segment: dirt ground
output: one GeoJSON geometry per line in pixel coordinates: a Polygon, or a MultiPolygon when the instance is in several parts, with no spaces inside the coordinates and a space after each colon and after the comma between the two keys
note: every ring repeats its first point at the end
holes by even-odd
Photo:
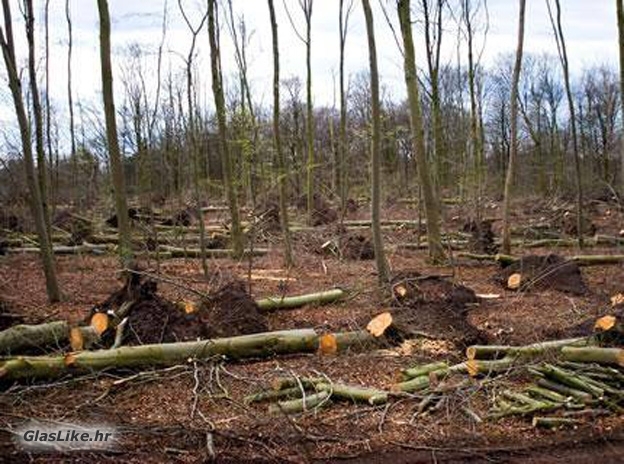
{"type": "MultiPolygon", "coordinates": [[[[451,394],[442,409],[433,414],[415,417],[420,398],[402,398],[378,407],[337,403],[328,408],[293,416],[267,414],[266,404],[245,405],[244,396],[269,386],[274,377],[293,375],[327,376],[331,381],[385,388],[396,382],[399,369],[444,359],[459,363],[465,356],[458,346],[436,339],[368,352],[350,352],[334,356],[310,354],[231,362],[218,358],[161,369],[136,371],[120,370],[54,381],[15,385],[0,393],[0,462],[173,462],[188,463],[211,462],[213,449],[218,462],[280,462],[507,463],[615,463],[624,461],[624,414],[590,418],[574,428],[558,430],[533,429],[529,418],[513,417],[479,423],[459,411],[464,407],[486,413],[492,391],[476,381],[451,394]],[[64,454],[25,454],[13,444],[11,429],[29,419],[67,423],[110,425],[119,431],[119,443],[113,451],[64,454]]],[[[496,344],[524,344],[565,335],[567,330],[592,317],[603,314],[612,295],[624,291],[624,265],[591,266],[581,270],[588,291],[580,296],[551,289],[506,290],[495,280],[499,265],[454,257],[454,266],[433,266],[427,263],[426,251],[406,249],[394,245],[417,241],[417,229],[383,229],[392,271],[415,269],[422,274],[449,275],[454,283],[467,286],[478,294],[499,294],[500,298],[483,300],[467,309],[466,320],[496,344]]],[[[268,330],[311,328],[326,332],[361,329],[375,315],[391,308],[392,302],[377,295],[374,260],[343,260],[311,250],[307,241],[296,242],[296,267],[284,271],[279,241],[272,235],[270,240],[257,245],[270,247],[268,255],[252,259],[251,295],[256,298],[307,293],[339,287],[349,290],[349,298],[338,303],[271,312],[265,316],[268,330]]],[[[11,255],[0,257],[0,298],[27,323],[64,319],[74,322],[83,321],[91,309],[121,287],[113,256],[61,256],[56,260],[65,301],[51,306],[46,301],[43,276],[37,256],[11,255]]],[[[196,297],[185,288],[208,293],[234,277],[247,282],[249,261],[211,260],[209,280],[203,277],[199,260],[171,259],[162,262],[158,270],[154,261],[141,263],[147,269],[168,279],[158,282],[158,295],[175,302],[196,297]]],[[[599,234],[616,235],[624,226],[624,214],[605,204],[595,204],[590,212],[599,234]]],[[[624,247],[576,248],[514,248],[514,254],[624,254],[624,247]]],[[[515,225],[529,225],[543,221],[555,208],[550,202],[539,209],[532,200],[516,205],[515,225]]],[[[446,210],[444,232],[460,232],[466,216],[458,205],[446,210]]],[[[384,209],[384,219],[415,219],[416,211],[403,205],[392,205],[384,209]]],[[[487,216],[500,217],[500,204],[486,204],[487,216]]],[[[523,384],[524,378],[509,376],[508,385],[523,384]]],[[[360,210],[349,218],[366,218],[367,211],[360,210]]],[[[500,237],[500,222],[494,221],[493,230],[500,237]]],[[[321,226],[321,234],[331,226],[321,226]]]]}

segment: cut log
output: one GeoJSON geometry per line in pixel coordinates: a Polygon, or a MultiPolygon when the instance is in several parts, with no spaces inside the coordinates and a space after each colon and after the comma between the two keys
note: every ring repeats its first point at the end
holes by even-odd
{"type": "Polygon", "coordinates": [[[583,423],[583,420],[566,417],[549,417],[535,416],[532,420],[532,427],[555,428],[559,428],[569,426],[573,426],[578,425],[583,423]]]}
{"type": "Polygon", "coordinates": [[[568,346],[585,346],[590,340],[586,337],[574,338],[541,342],[523,346],[480,345],[475,345],[471,346],[466,349],[466,355],[469,360],[478,359],[487,359],[496,358],[500,356],[517,356],[532,357],[559,350],[563,347],[568,346]]]}
{"type": "MultiPolygon", "coordinates": [[[[77,246],[63,246],[59,245],[53,247],[54,254],[59,255],[88,254],[88,253],[97,254],[103,254],[110,248],[106,245],[98,245],[84,244],[77,246]]],[[[40,253],[40,247],[23,247],[21,248],[8,248],[7,252],[14,254],[36,253],[40,253]]]]}
{"type": "MultiPolygon", "coordinates": [[[[578,255],[574,256],[568,257],[569,260],[575,262],[579,266],[605,265],[608,264],[619,264],[624,263],[624,255],[578,255]]],[[[482,261],[493,261],[498,262],[504,265],[509,265],[519,260],[520,258],[512,256],[499,254],[493,255],[488,255],[469,253],[458,253],[457,256],[482,261]]]]}
{"type": "Polygon", "coordinates": [[[70,329],[69,340],[72,351],[81,351],[90,348],[100,341],[100,334],[93,326],[88,326],[84,327],[74,327],[70,329]]]}
{"type": "Polygon", "coordinates": [[[91,319],[90,325],[94,328],[98,335],[102,335],[110,326],[110,322],[109,317],[106,313],[99,312],[94,314],[91,319]]]}
{"type": "Polygon", "coordinates": [[[303,391],[298,387],[292,387],[283,389],[262,391],[254,394],[248,395],[244,398],[244,404],[249,404],[257,402],[270,401],[280,400],[288,398],[299,398],[303,396],[303,391]]]}
{"type": "Polygon", "coordinates": [[[614,348],[584,347],[564,347],[561,351],[562,358],[568,361],[589,363],[593,362],[601,364],[611,364],[624,367],[624,349],[614,348]]]}
{"type": "Polygon", "coordinates": [[[274,415],[279,413],[292,414],[300,413],[312,409],[328,404],[330,395],[327,391],[321,391],[315,394],[307,395],[304,398],[287,401],[281,401],[276,404],[269,406],[269,413],[274,415]]]}
{"type": "Polygon", "coordinates": [[[379,346],[382,339],[373,336],[368,331],[364,330],[365,331],[357,331],[323,334],[319,340],[319,354],[324,355],[332,355],[351,349],[357,350],[360,349],[368,349],[375,346],[379,346]]]}
{"type": "Polygon", "coordinates": [[[17,325],[0,332],[0,354],[18,353],[26,349],[33,348],[41,348],[55,344],[61,346],[65,343],[68,338],[70,327],[65,321],[57,321],[38,325],[17,325]]]}
{"type": "Polygon", "coordinates": [[[316,293],[287,297],[276,297],[261,299],[256,301],[260,311],[267,312],[279,309],[288,309],[297,308],[309,304],[325,304],[339,300],[346,296],[346,292],[339,288],[316,293]]]}
{"type": "Polygon", "coordinates": [[[87,351],[60,356],[24,356],[6,359],[0,362],[0,379],[5,380],[51,378],[66,374],[79,374],[98,371],[109,368],[117,368],[147,366],[166,366],[186,362],[190,359],[206,359],[219,355],[234,359],[267,357],[278,354],[314,352],[318,346],[318,334],[312,329],[295,330],[261,333],[228,338],[165,344],[124,347],[109,350],[87,351]]]}
{"type": "MultiPolygon", "coordinates": [[[[158,250],[170,253],[172,258],[196,258],[201,257],[201,250],[193,248],[181,248],[169,246],[160,246],[158,250]]],[[[232,256],[232,250],[228,249],[206,249],[206,256],[210,258],[227,258],[232,256]]],[[[244,256],[262,256],[268,254],[268,249],[264,248],[254,248],[253,250],[247,249],[243,251],[244,256]]]]}
{"type": "Polygon", "coordinates": [[[522,276],[520,273],[515,273],[510,275],[507,281],[507,288],[512,290],[516,290],[521,287],[522,276]]]}
{"type": "Polygon", "coordinates": [[[424,365],[414,367],[402,370],[401,372],[406,379],[418,377],[424,375],[426,375],[430,372],[441,370],[443,370],[449,367],[446,362],[437,362],[424,365]]]}
{"type": "Polygon", "coordinates": [[[388,312],[384,312],[374,317],[368,324],[366,328],[374,337],[378,337],[382,336],[385,332],[387,328],[391,326],[393,321],[392,315],[388,312]]]}
{"type": "Polygon", "coordinates": [[[370,388],[333,383],[320,383],[316,385],[317,390],[326,392],[330,394],[332,398],[338,398],[354,402],[364,402],[373,405],[383,404],[387,403],[389,397],[389,393],[384,391],[370,388]]]}
{"type": "Polygon", "coordinates": [[[0,332],[0,354],[16,354],[26,350],[35,348],[42,349],[48,347],[63,348],[69,340],[72,349],[78,350],[86,346],[90,346],[98,340],[98,335],[89,327],[71,327],[66,321],[56,321],[37,325],[17,325],[0,332]]]}

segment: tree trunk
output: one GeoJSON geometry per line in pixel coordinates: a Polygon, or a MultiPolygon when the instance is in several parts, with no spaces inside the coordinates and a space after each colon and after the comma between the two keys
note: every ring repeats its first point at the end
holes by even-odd
{"type": "Polygon", "coordinates": [[[347,293],[343,290],[338,288],[322,292],[289,297],[278,297],[261,299],[256,301],[260,311],[267,312],[279,309],[286,309],[297,308],[309,304],[324,304],[338,300],[344,297],[347,293]]]}
{"type": "Polygon", "coordinates": [[[22,98],[21,83],[18,74],[15,53],[11,14],[9,0],[2,0],[2,4],[4,16],[4,30],[0,27],[0,43],[8,76],[11,93],[17,116],[20,131],[26,177],[30,195],[29,202],[39,239],[41,257],[45,275],[48,300],[52,303],[59,301],[61,296],[57,280],[51,242],[46,226],[40,186],[36,179],[32,148],[30,128],[26,111],[22,98]]]}
{"type": "Polygon", "coordinates": [[[106,132],[115,202],[119,228],[119,253],[122,265],[127,266],[132,258],[131,235],[127,204],[123,164],[120,152],[117,133],[116,116],[113,89],[113,80],[110,49],[110,18],[107,0],[98,0],[98,8],[100,23],[100,53],[103,100],[106,124],[106,132]]]}
{"type": "Polygon", "coordinates": [[[583,248],[584,243],[583,232],[583,223],[582,210],[583,196],[580,159],[578,144],[576,118],[575,109],[570,81],[568,60],[565,40],[562,27],[561,16],[561,8],[559,0],[555,0],[556,14],[556,23],[553,17],[550,6],[550,1],[547,0],[548,11],[556,41],[559,56],[563,71],[565,89],[570,117],[571,133],[575,171],[577,194],[577,233],[579,248],[583,248]]]}
{"type": "Polygon", "coordinates": [[[381,126],[379,80],[373,19],[369,0],[362,0],[366,23],[370,66],[371,97],[372,107],[372,138],[371,161],[371,184],[372,188],[371,209],[371,215],[374,250],[379,283],[382,287],[388,283],[388,267],[385,255],[380,224],[381,182],[380,176],[381,164],[381,126]]]}
{"type": "Polygon", "coordinates": [[[224,180],[230,209],[231,219],[231,245],[233,254],[233,258],[238,258],[242,255],[243,249],[243,242],[239,214],[237,189],[235,185],[232,165],[231,152],[229,148],[227,137],[227,129],[226,112],[222,78],[220,50],[218,40],[215,16],[216,4],[216,0],[209,0],[208,5],[208,29],[209,35],[213,93],[214,97],[218,124],[220,148],[224,180]]]}
{"type": "Polygon", "coordinates": [[[510,122],[511,133],[510,138],[510,152],[505,184],[504,190],[503,211],[503,223],[502,252],[508,254],[511,252],[511,237],[509,220],[510,210],[511,186],[512,188],[515,166],[517,161],[518,141],[517,131],[518,113],[518,87],[522,63],[523,53],[524,31],[526,0],[519,0],[519,9],[518,32],[516,56],[513,73],[510,102],[511,111],[510,122]]]}
{"type": "Polygon", "coordinates": [[[282,147],[279,121],[280,117],[279,74],[279,49],[277,23],[273,2],[273,0],[268,0],[268,4],[270,16],[272,36],[273,62],[273,137],[277,170],[279,198],[280,221],[284,244],[284,256],[285,266],[289,268],[294,265],[288,215],[286,183],[286,177],[285,158],[282,147]]]}
{"type": "MultiPolygon", "coordinates": [[[[618,37],[619,51],[620,91],[620,95],[621,115],[624,115],[624,7],[623,0],[616,0],[617,12],[618,37]]],[[[620,198],[624,198],[624,136],[621,135],[620,146],[620,198]]]]}
{"type": "Polygon", "coordinates": [[[399,0],[397,6],[404,48],[404,73],[408,96],[410,111],[411,130],[413,142],[413,148],[417,161],[419,177],[423,192],[427,222],[427,233],[430,259],[435,263],[442,262],[445,258],[445,254],[441,244],[438,203],[432,183],[427,161],[424,137],[424,132],[416,71],[415,57],[410,18],[410,0],[399,0]]]}

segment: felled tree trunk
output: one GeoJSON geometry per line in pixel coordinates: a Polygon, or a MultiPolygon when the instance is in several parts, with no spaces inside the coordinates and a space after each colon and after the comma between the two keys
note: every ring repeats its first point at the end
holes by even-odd
{"type": "Polygon", "coordinates": [[[56,345],[59,349],[68,343],[71,340],[73,349],[82,349],[85,343],[89,344],[93,342],[95,338],[90,327],[71,327],[66,321],[56,321],[37,325],[17,325],[0,332],[0,354],[14,354],[22,352],[29,349],[36,348],[40,349],[56,345]],[[79,346],[74,344],[80,339],[83,340],[83,345],[79,346]]]}
{"type": "Polygon", "coordinates": [[[277,297],[262,299],[256,301],[260,311],[267,312],[279,309],[286,309],[297,308],[309,304],[324,304],[338,300],[344,297],[347,293],[343,290],[338,288],[327,291],[296,296],[288,297],[277,297]]]}
{"type": "Polygon", "coordinates": [[[235,337],[199,341],[126,347],[108,350],[86,351],[59,356],[25,356],[5,360],[0,366],[0,379],[5,380],[49,378],[72,373],[76,374],[99,371],[108,368],[116,368],[146,366],[164,366],[187,362],[189,358],[204,359],[219,355],[235,359],[259,357],[266,357],[277,354],[313,352],[317,349],[319,336],[313,329],[302,329],[254,334],[235,337]]]}

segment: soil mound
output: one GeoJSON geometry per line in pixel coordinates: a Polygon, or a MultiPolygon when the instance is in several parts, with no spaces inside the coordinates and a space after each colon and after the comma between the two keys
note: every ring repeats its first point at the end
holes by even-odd
{"type": "Polygon", "coordinates": [[[352,260],[370,260],[374,259],[374,248],[370,237],[360,234],[348,234],[340,240],[340,253],[342,258],[352,260]]]}
{"type": "MultiPolygon", "coordinates": [[[[338,219],[338,214],[324,198],[317,194],[314,194],[312,200],[312,209],[311,226],[317,226],[327,224],[334,222],[338,219]]],[[[296,207],[301,210],[307,210],[307,195],[303,195],[296,201],[296,207]]]]}
{"type": "Polygon", "coordinates": [[[588,291],[579,267],[576,263],[556,254],[546,255],[528,255],[502,269],[494,278],[499,283],[508,289],[509,278],[516,273],[520,276],[519,290],[523,291],[551,289],[576,295],[583,295],[588,291]]]}
{"type": "Polygon", "coordinates": [[[232,280],[219,288],[202,301],[196,316],[205,330],[205,335],[210,338],[219,337],[227,337],[268,331],[268,325],[265,317],[260,313],[257,305],[246,290],[245,283],[239,280],[232,280]]]}
{"type": "Polygon", "coordinates": [[[482,254],[494,254],[498,252],[498,247],[495,243],[495,235],[492,229],[493,220],[487,220],[479,221],[471,220],[462,226],[462,231],[472,234],[468,242],[468,247],[471,252],[482,254]]]}
{"type": "Polygon", "coordinates": [[[449,340],[462,348],[471,344],[486,342],[488,337],[468,321],[467,314],[471,305],[476,304],[479,300],[474,291],[467,287],[453,283],[443,276],[429,275],[425,276],[415,271],[404,271],[394,275],[391,281],[395,309],[393,311],[394,324],[400,334],[405,338],[412,336],[427,336],[432,338],[449,340]]]}

